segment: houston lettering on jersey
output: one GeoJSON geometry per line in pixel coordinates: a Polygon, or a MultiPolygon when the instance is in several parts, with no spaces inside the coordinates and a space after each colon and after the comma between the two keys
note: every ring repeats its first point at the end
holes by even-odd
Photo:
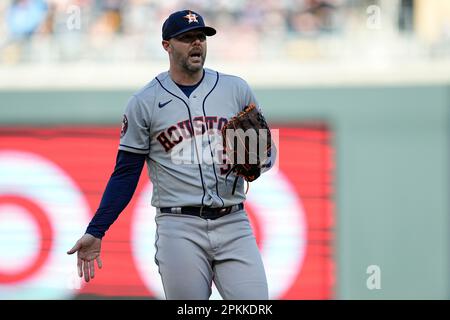
{"type": "Polygon", "coordinates": [[[216,116],[199,116],[192,119],[192,125],[190,119],[183,120],[161,132],[157,137],[157,139],[164,148],[167,153],[176,145],[183,141],[183,139],[188,139],[194,136],[202,135],[208,130],[216,130],[221,133],[222,127],[229,121],[225,118],[219,118],[216,116]]]}

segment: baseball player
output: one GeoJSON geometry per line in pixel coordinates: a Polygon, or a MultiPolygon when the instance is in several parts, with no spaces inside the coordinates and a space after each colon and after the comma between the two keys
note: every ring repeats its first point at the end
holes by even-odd
{"type": "MultiPolygon", "coordinates": [[[[102,267],[100,256],[102,238],[132,197],[145,162],[153,185],[152,205],[156,208],[156,219],[157,229],[155,242],[156,250],[155,258],[161,277],[166,299],[209,299],[213,280],[223,299],[268,299],[267,281],[261,257],[244,206],[245,195],[243,179],[239,179],[234,192],[232,185],[226,178],[230,165],[213,159],[216,153],[212,142],[230,118],[251,103],[257,103],[255,97],[247,83],[239,77],[223,74],[203,67],[207,51],[207,37],[216,34],[216,29],[205,25],[203,18],[191,9],[172,13],[164,23],[162,29],[162,46],[169,56],[170,70],[158,75],[148,84],[130,98],[123,119],[119,149],[115,169],[107,185],[100,204],[85,233],[67,254],[78,254],[78,273],[87,282],[95,276],[94,259],[102,267]]],[[[276,157],[273,151],[262,172],[268,170],[276,157]]]]}

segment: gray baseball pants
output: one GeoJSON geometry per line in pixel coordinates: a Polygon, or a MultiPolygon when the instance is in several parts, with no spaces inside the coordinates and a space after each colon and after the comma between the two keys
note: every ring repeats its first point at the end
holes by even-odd
{"type": "Polygon", "coordinates": [[[245,210],[237,211],[214,220],[209,220],[194,216],[170,213],[162,213],[157,210],[156,220],[157,228],[155,243],[156,248],[155,261],[158,265],[165,293],[166,299],[185,300],[208,300],[211,294],[212,280],[224,300],[268,300],[268,290],[265,272],[260,253],[245,210]]]}

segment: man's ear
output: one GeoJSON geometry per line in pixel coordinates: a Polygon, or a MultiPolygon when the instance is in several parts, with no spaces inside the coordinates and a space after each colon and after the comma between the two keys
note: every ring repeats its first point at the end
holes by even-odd
{"type": "Polygon", "coordinates": [[[162,43],[162,45],[165,51],[166,50],[168,52],[170,52],[171,49],[170,42],[166,40],[163,40],[162,43]]]}

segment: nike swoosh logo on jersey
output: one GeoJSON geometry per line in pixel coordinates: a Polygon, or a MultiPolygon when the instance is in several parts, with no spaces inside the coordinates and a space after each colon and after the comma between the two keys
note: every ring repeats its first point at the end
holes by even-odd
{"type": "Polygon", "coordinates": [[[172,99],[164,103],[159,102],[158,106],[160,107],[158,108],[162,108],[172,101],[172,99]]]}

